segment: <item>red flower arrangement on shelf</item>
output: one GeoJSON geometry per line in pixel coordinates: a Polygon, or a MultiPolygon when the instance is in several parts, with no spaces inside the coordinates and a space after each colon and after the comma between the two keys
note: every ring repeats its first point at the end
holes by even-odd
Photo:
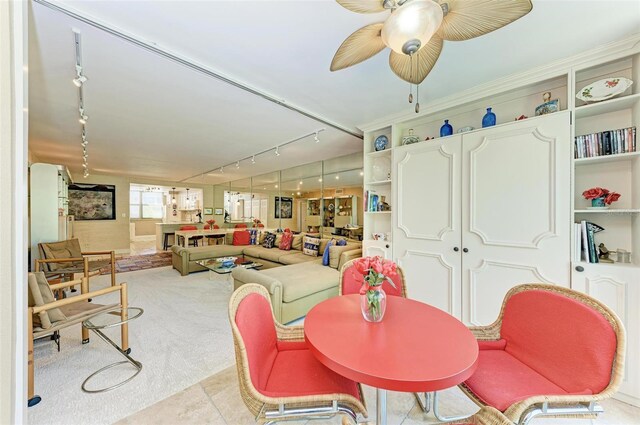
{"type": "Polygon", "coordinates": [[[255,228],[260,226],[258,225],[262,224],[260,220],[256,218],[254,219],[253,220],[253,227],[255,228]]]}
{"type": "Polygon", "coordinates": [[[214,219],[210,219],[205,222],[208,224],[210,229],[213,229],[213,227],[216,221],[214,219]]]}
{"type": "Polygon", "coordinates": [[[359,259],[354,262],[355,272],[363,276],[364,280],[360,290],[361,300],[361,308],[363,316],[367,321],[374,322],[378,322],[382,320],[386,309],[386,295],[382,288],[382,284],[386,279],[395,289],[396,287],[390,277],[396,275],[397,271],[397,267],[395,263],[389,260],[385,260],[378,256],[374,257],[364,257],[359,259]]]}
{"type": "Polygon", "coordinates": [[[584,191],[581,195],[586,199],[592,201],[592,207],[603,207],[617,201],[622,196],[617,193],[604,188],[599,187],[595,187],[584,191]]]}

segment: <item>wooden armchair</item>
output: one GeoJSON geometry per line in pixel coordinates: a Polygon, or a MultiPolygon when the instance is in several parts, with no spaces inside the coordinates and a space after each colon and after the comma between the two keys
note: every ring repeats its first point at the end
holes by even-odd
{"type": "Polygon", "coordinates": [[[92,276],[99,274],[100,270],[110,265],[111,277],[111,285],[116,286],[115,277],[116,270],[115,261],[115,251],[100,251],[82,252],[77,238],[64,241],[38,244],[41,259],[35,260],[35,272],[43,271],[47,277],[51,277],[60,276],[68,280],[72,280],[75,273],[82,273],[87,280],[92,276]],[[95,256],[105,256],[106,254],[111,257],[107,260],[98,260],[90,261],[90,257],[95,256]]]}
{"type": "MultiPolygon", "coordinates": [[[[43,272],[29,273],[28,279],[29,283],[28,334],[28,404],[30,408],[42,399],[34,393],[34,371],[33,340],[55,333],[60,330],[79,323],[99,313],[115,310],[112,314],[120,314],[124,320],[126,316],[126,308],[128,304],[127,285],[123,283],[95,291],[89,292],[87,278],[50,285],[43,272]],[[79,295],[58,300],[53,299],[53,291],[70,287],[75,285],[81,285],[81,295],[79,295]],[[104,305],[88,302],[89,298],[94,298],[119,291],[120,298],[119,302],[104,305]]],[[[128,351],[129,347],[128,336],[128,326],[125,322],[121,327],[121,351],[128,351]]],[[[89,331],[82,326],[82,344],[89,343],[89,331]]]]}
{"type": "Polygon", "coordinates": [[[343,415],[343,424],[357,421],[361,416],[366,418],[367,414],[360,384],[343,377],[325,367],[312,356],[307,347],[302,326],[284,326],[276,321],[271,306],[269,293],[263,286],[256,284],[246,284],[237,289],[230,298],[229,315],[234,342],[240,390],[243,401],[259,423],[272,424],[283,421],[343,415]]]}

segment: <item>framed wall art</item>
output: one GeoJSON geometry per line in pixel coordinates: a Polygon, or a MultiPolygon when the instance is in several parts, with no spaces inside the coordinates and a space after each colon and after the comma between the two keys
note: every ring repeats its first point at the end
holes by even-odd
{"type": "Polygon", "coordinates": [[[115,185],[87,184],[71,184],[68,188],[68,203],[69,215],[73,215],[76,220],[116,220],[116,192],[115,185]]]}

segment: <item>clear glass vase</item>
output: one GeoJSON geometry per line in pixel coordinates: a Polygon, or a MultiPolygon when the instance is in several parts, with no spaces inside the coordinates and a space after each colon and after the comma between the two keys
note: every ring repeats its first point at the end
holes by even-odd
{"type": "Polygon", "coordinates": [[[362,314],[365,320],[371,322],[379,322],[383,319],[386,309],[386,303],[387,301],[385,292],[381,288],[371,291],[366,291],[365,294],[361,295],[361,308],[362,314]]]}

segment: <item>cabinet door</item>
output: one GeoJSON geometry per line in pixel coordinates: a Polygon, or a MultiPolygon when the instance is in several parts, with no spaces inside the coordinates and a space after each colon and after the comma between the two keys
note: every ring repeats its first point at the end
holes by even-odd
{"type": "Polygon", "coordinates": [[[572,288],[582,292],[602,302],[614,311],[624,324],[627,336],[627,344],[625,368],[623,382],[615,397],[640,407],[640,366],[637,360],[640,355],[640,340],[638,336],[640,332],[640,311],[637,307],[640,303],[640,289],[637,284],[640,280],[640,268],[631,266],[612,265],[603,263],[595,264],[580,263],[575,265],[572,274],[572,288]],[[576,271],[576,266],[584,271],[576,271]]]}
{"type": "Polygon", "coordinates": [[[391,243],[389,241],[373,240],[368,240],[363,242],[363,257],[370,257],[379,256],[385,259],[392,259],[391,243]]]}
{"type": "Polygon", "coordinates": [[[497,317],[504,296],[511,287],[522,283],[541,282],[570,286],[570,178],[571,152],[569,115],[566,111],[552,114],[463,135],[462,200],[463,253],[462,259],[463,321],[474,326],[492,323],[497,317]]]}
{"type": "Polygon", "coordinates": [[[460,317],[461,302],[460,297],[460,249],[461,235],[460,220],[461,198],[460,192],[461,136],[457,135],[430,142],[424,142],[398,148],[394,152],[394,160],[393,167],[397,185],[394,216],[394,256],[397,262],[403,269],[407,282],[407,291],[410,298],[419,300],[444,310],[455,316],[460,317]]]}

